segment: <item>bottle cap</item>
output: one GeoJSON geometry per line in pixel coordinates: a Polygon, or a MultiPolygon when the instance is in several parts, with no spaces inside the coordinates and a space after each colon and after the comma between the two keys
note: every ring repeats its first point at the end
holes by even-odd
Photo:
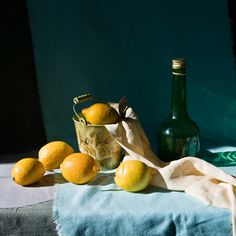
{"type": "Polygon", "coordinates": [[[185,67],[186,64],[185,59],[181,58],[175,58],[177,59],[173,59],[172,62],[172,68],[175,69],[179,69],[185,67]]]}

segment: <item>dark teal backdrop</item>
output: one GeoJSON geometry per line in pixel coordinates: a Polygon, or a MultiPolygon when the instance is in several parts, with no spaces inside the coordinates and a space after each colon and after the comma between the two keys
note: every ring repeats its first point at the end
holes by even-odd
{"type": "Polygon", "coordinates": [[[38,84],[45,128],[48,140],[65,140],[76,146],[74,127],[72,121],[72,97],[89,92],[101,100],[117,102],[122,96],[126,96],[130,104],[135,110],[155,150],[156,150],[156,139],[155,135],[161,121],[168,116],[170,107],[171,77],[171,59],[175,57],[185,57],[188,64],[187,90],[188,94],[188,106],[190,115],[199,125],[202,138],[210,139],[221,144],[236,145],[236,77],[228,12],[227,2],[219,0],[178,1],[158,0],[135,1],[127,0],[114,1],[104,0],[87,1],[83,0],[27,0],[34,48],[38,84]]]}

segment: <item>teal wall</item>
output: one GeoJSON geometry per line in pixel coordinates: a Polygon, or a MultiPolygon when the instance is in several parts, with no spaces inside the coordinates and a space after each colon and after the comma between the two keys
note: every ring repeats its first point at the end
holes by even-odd
{"type": "Polygon", "coordinates": [[[34,49],[38,84],[45,128],[48,140],[63,139],[75,145],[75,133],[72,121],[72,97],[89,92],[101,100],[117,102],[122,96],[126,96],[130,104],[135,110],[155,150],[156,150],[156,139],[155,135],[161,121],[168,116],[170,108],[171,76],[171,58],[176,57],[185,57],[188,64],[188,102],[189,114],[199,125],[202,137],[224,144],[232,145],[236,143],[236,77],[227,5],[226,1],[217,0],[179,1],[158,0],[154,1],[126,0],[115,1],[103,0],[86,1],[82,0],[27,0],[34,49]]]}

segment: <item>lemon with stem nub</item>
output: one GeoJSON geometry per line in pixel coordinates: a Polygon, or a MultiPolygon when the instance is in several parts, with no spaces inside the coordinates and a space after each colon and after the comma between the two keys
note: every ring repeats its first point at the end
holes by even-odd
{"type": "Polygon", "coordinates": [[[52,141],[54,142],[49,142],[49,143],[45,145],[40,149],[38,154],[39,160],[44,166],[46,170],[50,170],[55,169],[60,167],[60,165],[66,157],[74,152],[73,148],[68,144],[66,142],[60,141],[52,141]]]}
{"type": "Polygon", "coordinates": [[[95,103],[89,107],[82,109],[82,113],[86,119],[87,122],[93,125],[116,124],[120,119],[120,116],[118,112],[111,106],[107,103],[95,103]]]}
{"type": "Polygon", "coordinates": [[[138,160],[126,160],[128,161],[123,161],[118,167],[115,174],[115,179],[114,177],[115,182],[118,186],[126,191],[133,192],[135,192],[143,190],[149,185],[151,177],[151,172],[149,168],[145,163],[138,160]]]}
{"type": "Polygon", "coordinates": [[[68,181],[77,184],[84,184],[89,182],[95,178],[97,174],[100,169],[98,164],[94,158],[89,155],[81,153],[74,153],[65,158],[65,159],[61,165],[60,167],[63,177],[68,181]]]}
{"type": "Polygon", "coordinates": [[[36,182],[41,179],[44,175],[45,171],[45,169],[42,163],[36,159],[34,158],[28,157],[30,158],[24,158],[19,161],[13,166],[12,171],[12,176],[14,181],[18,184],[23,185],[27,185],[32,184],[36,182]]]}

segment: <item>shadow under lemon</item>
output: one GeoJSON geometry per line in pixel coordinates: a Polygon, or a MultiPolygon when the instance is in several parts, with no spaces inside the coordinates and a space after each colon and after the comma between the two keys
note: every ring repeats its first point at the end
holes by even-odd
{"type": "Polygon", "coordinates": [[[54,186],[56,184],[64,184],[69,182],[67,181],[63,178],[63,177],[61,173],[57,173],[51,172],[53,173],[49,173],[45,175],[38,181],[37,182],[30,185],[23,186],[26,187],[45,187],[54,186]]]}

